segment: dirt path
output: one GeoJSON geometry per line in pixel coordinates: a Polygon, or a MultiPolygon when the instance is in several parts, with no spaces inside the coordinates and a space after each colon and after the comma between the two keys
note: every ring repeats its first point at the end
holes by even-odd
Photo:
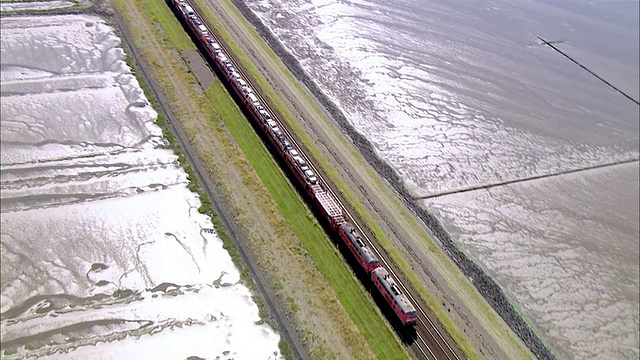
{"type": "MultiPolygon", "coordinates": [[[[335,117],[342,114],[328,114],[309,102],[307,95],[300,92],[300,83],[283,74],[281,62],[270,57],[253,37],[247,34],[245,21],[223,2],[207,1],[207,6],[217,20],[231,35],[235,44],[240,47],[267,80],[307,134],[343,180],[346,186],[353,191],[397,249],[401,249],[405,260],[413,265],[413,269],[446,312],[464,333],[474,348],[485,358],[512,358],[522,356],[522,345],[512,344],[493,328],[492,322],[485,319],[477,320],[476,314],[486,311],[463,291],[459,289],[469,285],[460,270],[447,265],[432,254],[434,250],[423,240],[423,231],[433,234],[423,221],[430,214],[419,219],[415,212],[406,212],[404,194],[400,195],[396,192],[398,184],[382,186],[369,166],[360,159],[363,155],[387,179],[398,179],[394,172],[376,156],[370,144],[352,129],[348,129],[335,117]],[[353,155],[354,144],[344,138],[343,134],[338,131],[339,127],[353,138],[362,155],[353,155]],[[417,229],[415,223],[421,224],[417,229]]],[[[272,38],[270,44],[284,61],[296,61],[287,53],[279,50],[272,38]]],[[[249,19],[253,16],[240,0],[234,2],[249,19]]],[[[269,36],[254,17],[251,23],[269,40],[269,36]]],[[[490,287],[490,291],[498,291],[490,287]]]]}

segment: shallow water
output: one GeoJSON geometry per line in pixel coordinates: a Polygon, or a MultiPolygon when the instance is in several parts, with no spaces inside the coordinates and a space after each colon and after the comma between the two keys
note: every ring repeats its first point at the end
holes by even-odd
{"type": "Polygon", "coordinates": [[[524,311],[547,335],[566,358],[632,359],[638,356],[638,320],[640,316],[638,284],[640,277],[638,262],[640,255],[638,244],[639,168],[637,163],[633,163],[471,192],[426,200],[426,205],[448,224],[448,230],[457,235],[467,251],[473,254],[512,296],[524,305],[524,311]],[[622,191],[602,192],[602,188],[626,189],[622,191]]]}
{"type": "Polygon", "coordinates": [[[188,180],[171,150],[165,150],[160,129],[154,123],[157,114],[153,111],[126,64],[115,32],[96,16],[62,16],[2,18],[1,72],[2,142],[1,163],[1,302],[2,320],[0,330],[4,358],[48,357],[55,358],[186,358],[193,355],[205,358],[279,358],[278,335],[267,325],[259,325],[258,309],[248,289],[239,282],[240,276],[207,217],[198,213],[199,199],[187,189],[188,180]]]}
{"type": "Polygon", "coordinates": [[[639,96],[638,41],[638,2],[587,2],[501,1],[479,2],[455,1],[344,1],[322,0],[303,1],[251,0],[250,7],[296,57],[327,95],[341,107],[350,122],[373,143],[379,155],[394,167],[417,197],[429,198],[427,207],[438,212],[446,226],[522,306],[543,334],[565,359],[638,357],[638,208],[622,204],[638,202],[638,181],[632,175],[638,164],[639,106],[548,47],[540,45],[534,34],[559,42],[556,46],[637,100],[639,96]],[[549,240],[563,249],[581,247],[572,254],[571,275],[546,265],[548,254],[555,251],[549,240]],[[585,217],[600,209],[598,231],[581,232],[585,217]],[[517,201],[519,214],[528,214],[539,208],[557,210],[521,218],[501,209],[511,208],[517,201]],[[452,195],[448,193],[517,181],[513,185],[452,195]],[[474,217],[468,217],[463,199],[474,199],[474,217]],[[488,198],[486,194],[499,194],[517,189],[517,196],[488,198]],[[576,281],[576,274],[590,273],[591,281],[576,281]],[[614,239],[615,247],[601,246],[601,238],[614,239]],[[493,251],[480,251],[489,238],[493,251]],[[528,260],[515,269],[512,264],[522,259],[528,260]],[[620,286],[614,281],[629,273],[620,286]],[[571,173],[537,180],[540,176],[571,173]],[[611,164],[605,168],[573,172],[611,164]],[[600,327],[600,321],[617,325],[600,327]],[[485,228],[477,230],[480,217],[485,228]],[[628,255],[617,259],[618,250],[628,255]],[[510,226],[509,237],[501,234],[510,226]]]}

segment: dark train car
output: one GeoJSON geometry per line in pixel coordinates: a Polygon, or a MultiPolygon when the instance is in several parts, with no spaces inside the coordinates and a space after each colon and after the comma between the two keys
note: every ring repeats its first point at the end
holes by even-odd
{"type": "Polygon", "coordinates": [[[380,263],[378,258],[370,249],[362,238],[358,230],[349,222],[342,223],[338,229],[340,236],[349,248],[360,264],[365,270],[368,273],[380,266],[380,263]]]}
{"type": "Polygon", "coordinates": [[[371,279],[402,322],[404,325],[414,325],[417,321],[417,311],[399,287],[386,269],[382,267],[378,267],[371,272],[371,279]]]}

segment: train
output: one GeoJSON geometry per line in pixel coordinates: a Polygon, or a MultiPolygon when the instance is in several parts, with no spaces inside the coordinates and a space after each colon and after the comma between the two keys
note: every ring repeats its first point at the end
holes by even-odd
{"type": "Polygon", "coordinates": [[[247,81],[243,78],[221,45],[217,41],[191,5],[185,0],[166,0],[174,12],[180,19],[187,30],[199,44],[210,64],[216,68],[227,88],[234,93],[241,106],[257,126],[287,169],[292,178],[299,186],[326,223],[331,231],[343,241],[356,261],[362,268],[403,325],[414,325],[417,321],[417,311],[406,295],[390,274],[388,270],[381,266],[379,259],[369,246],[356,226],[347,219],[346,212],[331,195],[326,186],[312,169],[301,150],[296,147],[279,126],[279,122],[265,107],[247,81]]]}

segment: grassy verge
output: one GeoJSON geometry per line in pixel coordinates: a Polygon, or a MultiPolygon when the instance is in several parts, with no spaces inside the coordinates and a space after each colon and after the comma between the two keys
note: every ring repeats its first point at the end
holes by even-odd
{"type": "Polygon", "coordinates": [[[152,16],[152,20],[162,28],[165,35],[162,39],[167,46],[184,51],[187,50],[196,50],[196,47],[193,43],[188,35],[184,30],[181,24],[175,19],[175,15],[170,11],[169,12],[165,0],[158,0],[156,1],[145,1],[148,11],[152,16]]]}
{"type": "MultiPolygon", "coordinates": [[[[304,144],[318,161],[324,172],[336,183],[350,203],[354,205],[360,217],[366,221],[369,228],[373,231],[381,245],[390,253],[393,259],[422,297],[437,314],[445,327],[452,335],[469,358],[479,358],[480,356],[457,326],[453,322],[446,311],[430,293],[408,264],[385,235],[355,196],[344,184],[332,167],[324,158],[313,142],[305,135],[305,131],[298,123],[278,98],[265,79],[242,52],[225,29],[216,22],[214,16],[205,10],[205,14],[218,27],[215,29],[219,32],[238,59],[257,82],[265,95],[304,144]]],[[[493,310],[476,290],[464,277],[456,266],[439,249],[435,243],[419,224],[415,223],[411,225],[413,232],[419,234],[419,238],[423,240],[429,256],[437,262],[436,266],[452,275],[454,283],[449,285],[455,288],[456,292],[464,294],[463,298],[470,299],[474,304],[474,309],[481,311],[480,316],[487,327],[492,329],[502,343],[511,342],[510,348],[517,353],[518,358],[531,358],[531,354],[521,342],[507,327],[502,320],[493,310]]],[[[235,8],[229,0],[220,0],[221,4],[237,14],[245,23],[245,29],[250,36],[254,37],[272,59],[278,59],[277,55],[263,42],[260,36],[235,8]]],[[[397,216],[407,219],[413,218],[408,210],[397,198],[393,197],[395,202],[394,207],[402,212],[397,216]]],[[[281,70],[301,92],[305,93],[289,71],[284,65],[277,61],[281,70]]],[[[370,179],[377,179],[376,187],[380,189],[386,188],[384,184],[369,166],[370,179]]],[[[322,113],[321,109],[309,96],[306,104],[317,113],[322,113]]],[[[353,157],[358,159],[361,163],[366,164],[365,160],[354,150],[353,157]]],[[[336,127],[333,138],[344,138],[336,127]]],[[[202,8],[207,9],[203,0],[195,0],[202,8]]]]}

